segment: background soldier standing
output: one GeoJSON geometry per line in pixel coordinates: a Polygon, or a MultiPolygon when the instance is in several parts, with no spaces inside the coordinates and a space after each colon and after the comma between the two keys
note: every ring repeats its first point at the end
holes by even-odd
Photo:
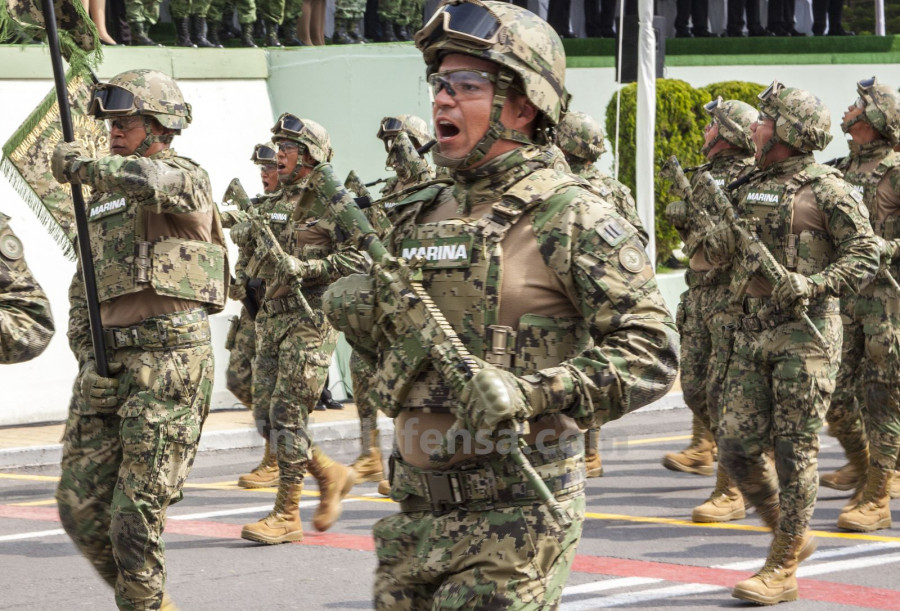
{"type": "MultiPolygon", "coordinates": [[[[601,126],[593,117],[581,112],[569,111],[563,117],[557,129],[556,144],[561,149],[572,172],[588,181],[604,199],[613,203],[618,213],[630,223],[639,232],[640,238],[645,247],[649,242],[649,238],[638,216],[636,204],[628,188],[612,177],[604,174],[595,165],[605,150],[604,133],[601,126]]],[[[585,460],[587,478],[603,476],[602,460],[599,451],[600,439],[600,426],[590,428],[585,434],[585,460]]]]}
{"type": "Polygon", "coordinates": [[[418,116],[405,114],[394,117],[386,117],[382,119],[377,136],[384,144],[387,154],[386,167],[393,169],[395,176],[388,179],[381,191],[382,200],[388,200],[394,195],[412,186],[434,179],[435,174],[423,154],[410,155],[397,146],[397,135],[402,132],[407,134],[414,148],[418,150],[434,140],[427,123],[418,116]]]}
{"type": "MultiPolygon", "coordinates": [[[[816,499],[818,434],[834,388],[840,353],[841,327],[838,298],[843,290],[859,291],[877,273],[879,252],[861,196],[832,168],[815,163],[811,152],[823,149],[831,139],[829,110],[811,93],[775,82],[759,96],[760,118],[751,126],[759,170],[735,195],[739,217],[758,219],[759,238],[785,272],[774,283],[757,272],[742,289],[744,315],[735,337],[723,393],[729,401],[720,403],[718,442],[720,462],[775,535],[764,567],[755,576],[736,585],[732,596],[766,605],[798,598],[796,572],[798,564],[815,550],[815,539],[807,532],[816,499]],[[774,444],[776,478],[763,454],[774,444]]],[[[712,263],[722,265],[737,256],[733,226],[723,223],[706,240],[706,253],[712,263]]]]}
{"type": "Polygon", "coordinates": [[[875,233],[879,237],[886,265],[883,272],[859,294],[843,293],[840,304],[844,318],[842,357],[834,398],[826,415],[830,432],[839,440],[849,460],[848,467],[820,478],[821,485],[847,489],[856,485],[857,493],[837,519],[838,528],[867,532],[891,527],[890,486],[900,445],[900,355],[896,350],[900,337],[900,295],[884,274],[898,278],[897,256],[900,252],[900,154],[892,149],[900,140],[900,95],[888,85],[878,84],[874,77],[857,83],[858,100],[844,113],[841,127],[850,137],[850,155],[837,163],[845,178],[861,194],[875,233]]]}
{"type": "Polygon", "coordinates": [[[62,525],[81,552],[114,590],[120,609],[156,609],[170,604],[164,600],[165,570],[162,537],[167,505],[182,499],[182,487],[191,469],[210,402],[214,370],[207,313],[221,311],[226,299],[228,268],[223,233],[207,173],[190,159],[178,156],[170,146],[172,138],[191,123],[191,110],[173,79],[154,70],[132,70],[96,87],[89,114],[110,121],[110,156],[90,159],[75,143],[58,143],[50,166],[57,181],[88,185],[94,189],[88,205],[89,233],[111,377],[101,377],[96,370],[80,268],[70,288],[70,345],[80,365],[63,442],[62,473],[56,496],[62,525]]]}
{"type": "Polygon", "coordinates": [[[41,287],[34,278],[25,261],[22,243],[14,234],[8,223],[9,217],[0,212],[0,363],[9,364],[27,361],[36,357],[43,352],[53,335],[55,328],[48,300],[41,287]]]}
{"type": "MultiPolygon", "coordinates": [[[[317,123],[285,112],[272,129],[274,142],[278,148],[277,167],[282,188],[261,211],[286,256],[263,259],[255,276],[266,281],[265,298],[256,319],[256,356],[253,369],[253,410],[261,431],[276,448],[279,471],[279,485],[273,511],[260,521],[244,526],[241,536],[246,539],[268,544],[302,540],[303,534],[298,505],[302,491],[304,474],[308,469],[318,482],[321,495],[313,520],[314,528],[327,531],[341,513],[340,501],[354,485],[354,471],[336,463],[314,445],[308,431],[308,418],[320,395],[336,345],[337,335],[321,311],[321,296],[332,281],[343,275],[365,270],[365,260],[361,254],[337,240],[333,225],[321,218],[327,208],[307,187],[308,176],[316,165],[331,160],[332,152],[327,131],[317,123]]],[[[261,239],[259,227],[246,223],[232,228],[232,239],[240,246],[261,239]]]]}
{"type": "MultiPolygon", "coordinates": [[[[732,303],[731,280],[731,265],[714,266],[707,260],[699,220],[684,201],[676,201],[667,206],[666,215],[680,233],[691,261],[684,277],[689,289],[681,295],[677,320],[681,337],[681,383],[685,402],[693,414],[691,445],[680,452],[666,454],[661,463],[670,470],[705,475],[712,475],[721,388],[732,347],[733,335],[742,312],[732,303]]],[[[697,168],[697,172],[708,171],[719,186],[723,188],[753,171],[755,146],[749,127],[756,121],[758,113],[752,106],[737,100],[724,101],[719,97],[704,106],[711,119],[705,128],[703,153],[710,162],[697,168]]],[[[745,514],[743,497],[720,464],[718,468],[715,488],[707,501],[693,510],[692,519],[696,522],[719,522],[743,518],[745,514]]],[[[715,223],[720,220],[714,211],[708,213],[715,223]]]]}
{"type": "MultiPolygon", "coordinates": [[[[378,407],[395,419],[396,454],[392,457],[391,496],[400,503],[400,513],[377,522],[374,533],[379,564],[375,582],[375,607],[394,610],[464,605],[473,608],[554,607],[559,601],[580,536],[585,504],[582,435],[576,423],[586,426],[622,415],[658,398],[672,385],[677,367],[677,337],[636,230],[579,180],[553,168],[548,129],[558,123],[566,102],[564,49],[547,23],[526,10],[506,3],[467,1],[444,4],[415,39],[425,58],[434,98],[433,117],[439,143],[435,162],[451,168],[454,185],[430,185],[399,204],[407,215],[391,236],[394,252],[456,252],[423,264],[422,288],[473,357],[513,397],[511,405],[483,399],[474,381],[457,395],[429,358],[413,381],[380,360],[372,388],[382,400],[378,407]],[[511,420],[529,423],[532,461],[572,522],[560,526],[537,495],[501,440],[511,420]],[[462,449],[436,460],[434,438],[459,443],[460,436],[448,432],[463,427],[462,449]],[[480,449],[467,445],[475,434],[480,449]]],[[[392,337],[391,316],[377,317],[398,307],[378,286],[381,276],[375,275],[374,329],[392,337]]],[[[357,327],[349,335],[375,359],[404,348],[402,335],[372,351],[373,338],[357,327]]],[[[325,299],[336,319],[341,317],[340,290],[359,280],[348,278],[336,283],[325,299]]],[[[344,303],[352,308],[360,296],[347,291],[344,303]]]]}
{"type": "Polygon", "coordinates": [[[220,35],[226,22],[229,29],[232,23],[232,8],[236,6],[241,33],[240,38],[241,45],[245,47],[256,47],[253,37],[253,27],[257,17],[257,13],[255,0],[238,0],[232,4],[229,0],[212,0],[207,15],[207,20],[209,24],[209,41],[216,46],[220,46],[222,41],[220,35]]]}

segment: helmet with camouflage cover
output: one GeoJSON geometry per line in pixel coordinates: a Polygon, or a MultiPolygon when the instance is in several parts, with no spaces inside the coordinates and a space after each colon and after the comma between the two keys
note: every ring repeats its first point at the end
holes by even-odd
{"type": "Polygon", "coordinates": [[[723,140],[742,150],[752,153],[757,149],[752,139],[750,127],[757,119],[758,111],[748,104],[739,100],[730,100],[724,101],[721,96],[704,105],[704,110],[711,116],[712,120],[718,127],[718,135],[704,146],[701,152],[706,155],[719,141],[723,140]]]}
{"type": "Polygon", "coordinates": [[[415,44],[422,52],[429,76],[437,72],[444,57],[449,54],[463,54],[490,61],[498,65],[490,127],[482,139],[464,159],[453,159],[442,156],[438,150],[434,154],[436,163],[448,167],[467,167],[481,160],[496,140],[505,139],[527,144],[533,141],[526,135],[507,128],[501,124],[499,118],[510,88],[520,90],[539,111],[534,138],[538,144],[549,144],[552,140],[548,130],[560,121],[570,97],[565,88],[565,52],[559,37],[547,22],[525,9],[509,3],[492,0],[446,0],[422,29],[415,36],[415,44]]]}
{"type": "Polygon", "coordinates": [[[900,142],[900,95],[888,85],[878,83],[876,77],[862,80],[857,83],[857,90],[860,99],[864,105],[862,113],[850,121],[842,123],[843,132],[848,132],[850,127],[859,120],[866,120],[886,140],[894,147],[900,142]]]}
{"type": "Polygon", "coordinates": [[[407,114],[401,114],[393,117],[384,117],[381,121],[377,137],[384,142],[386,151],[390,152],[391,144],[394,137],[401,131],[407,133],[413,144],[417,149],[430,142],[434,138],[428,125],[425,120],[415,115],[407,114]]]}
{"type": "Polygon", "coordinates": [[[773,137],[764,147],[762,152],[764,156],[779,141],[799,151],[806,153],[824,149],[832,139],[830,131],[831,123],[830,112],[821,100],[809,92],[797,88],[787,87],[777,81],[773,81],[771,85],[758,96],[760,112],[774,119],[775,125],[773,137]]]}
{"type": "Polygon", "coordinates": [[[581,112],[570,111],[565,114],[557,127],[556,134],[556,144],[566,155],[593,163],[605,152],[604,132],[600,124],[591,116],[581,112]]]}
{"type": "Polygon", "coordinates": [[[88,112],[96,118],[103,119],[119,116],[140,115],[153,117],[164,127],[178,133],[189,125],[192,119],[190,103],[185,102],[180,89],[173,78],[157,70],[145,69],[134,69],[117,74],[107,83],[101,83],[94,86],[92,99],[88,112]]]}
{"type": "Polygon", "coordinates": [[[257,144],[254,148],[254,150],[250,160],[257,165],[269,165],[277,163],[276,159],[277,147],[272,141],[268,141],[268,142],[257,144]]]}
{"type": "Polygon", "coordinates": [[[312,158],[318,163],[322,163],[331,161],[333,154],[329,136],[323,125],[308,119],[302,119],[290,113],[283,113],[271,130],[273,134],[272,140],[276,145],[279,141],[288,140],[301,144],[312,158]]]}

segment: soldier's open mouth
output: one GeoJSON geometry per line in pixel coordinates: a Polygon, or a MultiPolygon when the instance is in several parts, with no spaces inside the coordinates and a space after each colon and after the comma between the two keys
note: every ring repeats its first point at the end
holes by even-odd
{"type": "Polygon", "coordinates": [[[452,138],[460,133],[460,129],[452,123],[446,120],[440,120],[437,124],[437,131],[438,139],[441,141],[452,138]]]}

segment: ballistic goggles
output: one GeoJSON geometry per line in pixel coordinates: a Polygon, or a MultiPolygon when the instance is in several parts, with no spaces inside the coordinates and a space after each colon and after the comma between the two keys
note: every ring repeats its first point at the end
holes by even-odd
{"type": "Polygon", "coordinates": [[[484,5],[472,0],[464,0],[457,3],[447,4],[440,7],[417,35],[417,44],[422,48],[428,47],[439,38],[442,34],[450,38],[464,41],[480,47],[487,48],[497,43],[499,39],[498,34],[502,24],[499,18],[484,5]]]}
{"type": "Polygon", "coordinates": [[[279,118],[275,126],[271,131],[277,135],[284,135],[300,137],[305,129],[305,124],[301,119],[290,113],[283,113],[279,118]]]}
{"type": "Polygon", "coordinates": [[[496,75],[487,72],[470,69],[454,69],[430,74],[427,79],[431,89],[432,96],[436,98],[441,89],[445,89],[450,96],[458,100],[464,100],[477,98],[487,94],[493,95],[493,86],[498,80],[496,75]]]}
{"type": "Polygon", "coordinates": [[[723,101],[722,97],[720,96],[715,99],[705,104],[704,107],[705,111],[710,114],[713,114],[713,112],[723,101]]]}
{"type": "Polygon", "coordinates": [[[276,150],[266,144],[259,144],[255,146],[251,159],[254,163],[261,164],[272,164],[276,163],[276,150]]]}
{"type": "Polygon", "coordinates": [[[777,95],[784,89],[784,85],[776,80],[774,80],[770,86],[757,96],[760,102],[766,102],[773,98],[777,98],[777,95]]]}
{"type": "Polygon", "coordinates": [[[860,80],[857,84],[857,89],[860,94],[867,92],[874,87],[877,83],[877,79],[873,76],[872,78],[860,80]]]}
{"type": "Polygon", "coordinates": [[[386,152],[390,152],[394,138],[402,131],[403,123],[401,120],[393,117],[387,117],[382,120],[377,136],[384,144],[386,152]]]}
{"type": "Polygon", "coordinates": [[[95,117],[111,115],[124,115],[137,112],[134,94],[118,86],[106,84],[98,84],[93,87],[92,98],[88,110],[88,114],[95,117]]]}

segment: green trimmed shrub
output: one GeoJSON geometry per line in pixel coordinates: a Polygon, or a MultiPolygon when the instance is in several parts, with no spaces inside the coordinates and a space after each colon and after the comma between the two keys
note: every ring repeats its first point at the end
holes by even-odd
{"type": "MultiPolygon", "coordinates": [[[[656,79],[657,100],[654,161],[654,169],[657,174],[661,164],[672,155],[676,154],[683,167],[697,165],[706,160],[700,152],[704,141],[703,129],[708,117],[702,107],[711,99],[707,92],[695,89],[684,81],[672,79],[656,79]]],[[[619,172],[618,180],[633,190],[635,189],[636,117],[636,84],[630,84],[621,89],[619,172]]],[[[666,206],[676,198],[670,195],[668,182],[656,179],[654,187],[655,201],[655,231],[657,264],[667,261],[681,241],[676,231],[666,219],[664,213],[666,206]]],[[[616,114],[616,97],[615,94],[606,108],[606,130],[615,152],[616,114]]]]}
{"type": "Polygon", "coordinates": [[[710,101],[720,95],[725,100],[740,100],[756,108],[758,101],[758,94],[762,92],[767,86],[752,82],[738,81],[726,81],[708,85],[699,89],[708,93],[710,101]]]}

